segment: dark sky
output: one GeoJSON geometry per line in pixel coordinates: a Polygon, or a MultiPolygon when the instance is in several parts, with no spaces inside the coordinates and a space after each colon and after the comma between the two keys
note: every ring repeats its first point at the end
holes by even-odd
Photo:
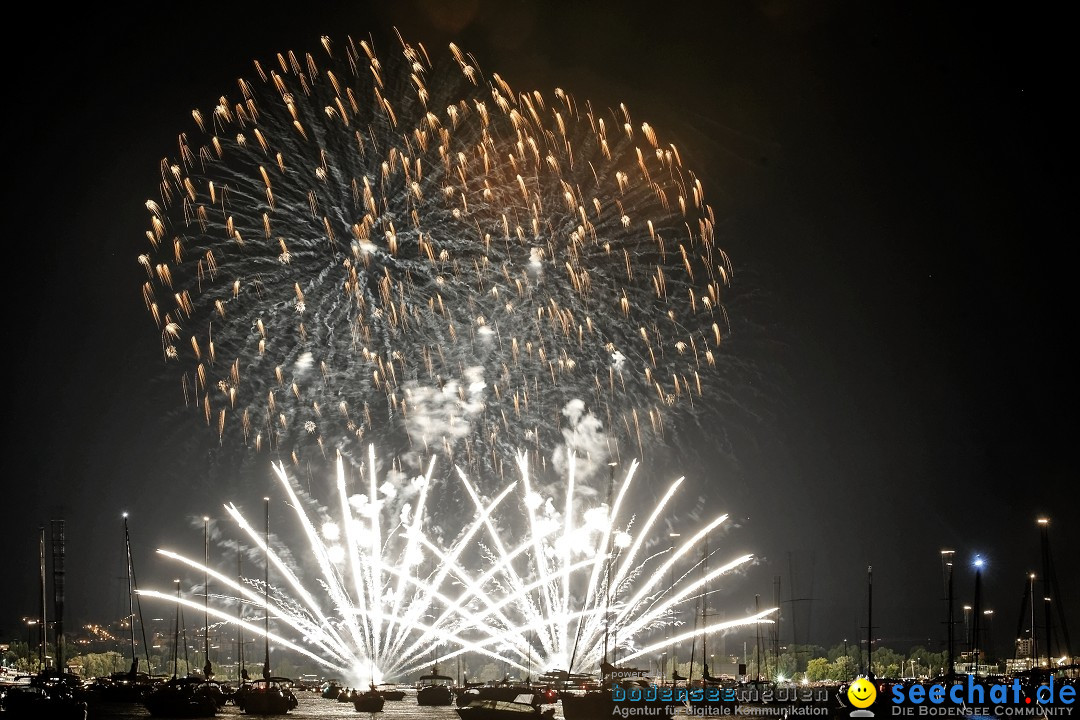
{"type": "Polygon", "coordinates": [[[197,555],[202,535],[187,519],[221,507],[184,488],[206,465],[163,432],[161,418],[170,402],[152,382],[163,361],[139,294],[146,198],[156,193],[157,166],[196,107],[206,108],[259,58],[287,49],[312,50],[320,35],[372,35],[389,49],[390,28],[440,51],[453,39],[518,88],[565,88],[601,107],[626,102],[636,116],[678,133],[685,162],[699,171],[724,219],[722,241],[737,269],[731,312],[763,333],[731,346],[775,374],[768,427],[734,436],[740,477],[697,477],[740,522],[728,540],[762,559],[723,596],[734,612],[772,598],[775,577],[801,598],[798,637],[827,646],[865,634],[866,566],[874,565],[876,635],[898,648],[943,638],[940,549],[957,550],[959,604],[970,601],[973,555],[986,556],[984,606],[997,612],[994,639],[1004,652],[1016,623],[1026,573],[1041,570],[1036,516],[1048,512],[1062,595],[1074,623],[1080,623],[1076,473],[1072,467],[1074,374],[1069,358],[1072,217],[1067,148],[1072,145],[1065,26],[1061,20],[1017,8],[968,11],[931,4],[795,1],[698,3],[414,2],[161,4],[107,17],[45,5],[27,9],[34,19],[8,31],[21,53],[7,64],[5,167],[8,175],[8,411],[3,471],[5,591],[0,596],[1,636],[17,638],[36,603],[37,526],[63,517],[67,531],[68,622],[107,619],[120,609],[121,511],[131,511],[139,571],[148,579],[172,576],[150,550],[183,543],[197,555]]]}

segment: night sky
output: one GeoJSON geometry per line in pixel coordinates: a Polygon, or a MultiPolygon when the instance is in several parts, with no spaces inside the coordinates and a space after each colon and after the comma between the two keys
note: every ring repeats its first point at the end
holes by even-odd
{"type": "Polygon", "coordinates": [[[1080,623],[1080,564],[1074,444],[1071,275],[1070,92],[1064,22],[1034,11],[983,7],[968,12],[933,4],[794,1],[694,3],[413,2],[154,4],[111,17],[41,5],[26,10],[37,18],[7,31],[21,52],[7,61],[4,163],[7,175],[7,413],[3,476],[4,592],[0,594],[0,640],[26,633],[21,617],[36,614],[38,526],[62,517],[67,533],[67,626],[124,614],[121,512],[130,511],[140,585],[166,584],[177,571],[152,555],[160,545],[201,553],[203,535],[190,518],[219,512],[231,496],[215,496],[200,479],[209,462],[164,419],[181,400],[175,385],[157,384],[163,365],[158,339],[140,297],[147,199],[156,195],[159,158],[175,153],[175,135],[252,70],[251,60],[286,50],[315,50],[320,35],[374,37],[376,48],[391,52],[392,28],[440,53],[453,40],[518,89],[565,89],[602,107],[626,103],[635,117],[675,133],[685,163],[699,172],[722,218],[720,240],[736,267],[729,312],[747,333],[727,346],[761,369],[760,425],[724,430],[737,461],[727,476],[699,467],[681,470],[702,496],[738,520],[723,542],[760,556],[759,564],[725,588],[722,603],[734,613],[771,601],[778,575],[784,597],[811,598],[798,604],[796,639],[829,646],[866,635],[866,567],[874,566],[874,635],[897,650],[944,639],[940,549],[957,550],[957,605],[971,602],[974,555],[985,557],[983,607],[995,609],[994,643],[1008,654],[1028,572],[1041,572],[1036,517],[1046,512],[1062,595],[1072,623],[1080,623]]]}

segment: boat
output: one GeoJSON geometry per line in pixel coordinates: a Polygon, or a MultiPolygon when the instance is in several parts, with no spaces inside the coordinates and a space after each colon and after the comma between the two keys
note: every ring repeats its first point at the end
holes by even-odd
{"type": "Polygon", "coordinates": [[[421,706],[449,706],[453,704],[453,678],[439,674],[437,672],[419,677],[419,686],[417,692],[417,704],[421,706]]]}
{"type": "MultiPolygon", "coordinates": [[[[700,683],[687,693],[687,708],[692,713],[700,715],[732,714],[739,703],[735,702],[736,697],[746,702],[759,696],[754,694],[737,696],[733,691],[736,687],[733,682],[714,677],[711,673],[708,662],[709,658],[707,646],[708,634],[702,634],[701,658],[702,662],[702,675],[700,683]]],[[[701,622],[703,627],[707,626],[709,585],[705,582],[701,610],[701,622]]],[[[702,561],[703,576],[708,577],[709,539],[707,533],[704,540],[704,551],[702,561]]],[[[691,660],[691,675],[694,659],[692,655],[691,660]]]]}
{"type": "Polygon", "coordinates": [[[168,680],[156,685],[142,703],[152,716],[167,718],[199,718],[216,716],[218,706],[216,701],[209,692],[203,691],[204,679],[190,676],[184,677],[178,676],[178,651],[180,639],[180,581],[176,580],[176,595],[177,599],[173,643],[173,676],[168,680]]]}
{"type": "Polygon", "coordinates": [[[534,695],[531,691],[518,695],[514,700],[490,699],[484,699],[474,700],[464,707],[459,707],[455,710],[461,720],[523,720],[527,718],[544,718],[549,719],[554,717],[555,709],[552,707],[542,710],[540,706],[533,703],[534,695]]]}
{"type": "Polygon", "coordinates": [[[188,677],[175,677],[155,687],[143,702],[151,716],[165,718],[199,718],[216,717],[218,705],[213,694],[206,687],[206,682],[203,678],[190,676],[188,677]]]}
{"type": "Polygon", "coordinates": [[[467,683],[465,687],[457,691],[455,703],[459,707],[465,707],[476,701],[487,700],[515,701],[521,696],[529,696],[531,704],[538,705],[548,703],[554,703],[558,697],[553,693],[550,697],[542,691],[538,692],[530,685],[521,683],[501,683],[492,685],[467,683]]]}
{"type": "Polygon", "coordinates": [[[45,717],[51,720],[86,720],[88,711],[88,703],[78,697],[79,682],[77,677],[68,673],[57,673],[53,671],[46,671],[32,677],[29,683],[20,683],[7,686],[6,691],[3,696],[2,717],[11,720],[38,720],[45,717]]]}
{"type": "Polygon", "coordinates": [[[107,676],[95,678],[87,685],[85,692],[90,701],[94,703],[113,703],[117,704],[132,703],[143,703],[155,686],[153,680],[148,674],[141,672],[117,672],[107,676]]]}
{"type": "MultiPolygon", "coordinates": [[[[594,720],[616,716],[645,716],[653,718],[673,718],[680,705],[667,699],[661,699],[659,690],[644,669],[615,665],[618,645],[612,646],[609,662],[609,628],[605,622],[602,660],[599,665],[600,673],[599,683],[588,682],[584,690],[572,689],[574,684],[561,680],[556,686],[563,688],[559,693],[563,719],[568,720],[594,720]]],[[[609,613],[613,594],[610,587],[604,596],[605,616],[609,613]]],[[[554,671],[545,675],[549,678],[557,678],[565,673],[568,681],[571,673],[564,671],[554,671]]],[[[609,555],[608,566],[609,576],[611,571],[609,555]]],[[[611,491],[609,484],[609,504],[611,491]]]]}
{"type": "Polygon", "coordinates": [[[406,694],[404,690],[391,683],[383,683],[378,685],[374,688],[386,701],[400,701],[404,700],[406,694]]]}
{"type": "Polygon", "coordinates": [[[336,680],[328,680],[322,684],[320,694],[323,699],[336,700],[340,694],[344,689],[340,682],[336,680]]]}
{"type": "Polygon", "coordinates": [[[243,713],[251,715],[282,715],[297,707],[298,701],[290,688],[291,680],[287,678],[275,677],[268,677],[246,682],[238,689],[233,698],[234,703],[243,713]]]}
{"type": "Polygon", "coordinates": [[[382,712],[385,701],[383,694],[372,685],[369,691],[354,693],[352,697],[352,701],[357,712],[367,712],[371,713],[382,712]]]}
{"type": "MultiPolygon", "coordinates": [[[[149,674],[139,671],[139,661],[136,651],[136,614],[143,631],[143,643],[144,651],[148,646],[146,640],[140,605],[137,612],[138,592],[133,563],[127,513],[123,513],[124,545],[126,564],[128,599],[129,603],[127,621],[129,626],[130,668],[127,672],[116,672],[104,677],[95,678],[88,686],[86,690],[92,702],[125,703],[143,703],[154,688],[154,682],[149,674]]],[[[146,667],[150,667],[149,658],[147,654],[146,667]]]]}
{"type": "MultiPolygon", "coordinates": [[[[208,612],[209,590],[208,579],[209,557],[209,533],[208,526],[209,518],[204,517],[204,583],[203,587],[204,605],[204,624],[203,628],[204,644],[204,659],[203,676],[208,681],[212,680],[214,674],[209,656],[210,652],[209,634],[210,628],[208,612]]],[[[214,686],[217,691],[214,696],[218,703],[219,707],[224,705],[225,700],[224,693],[220,691],[220,687],[214,686]]]]}
{"type": "Polygon", "coordinates": [[[538,678],[539,685],[546,688],[545,692],[549,695],[553,691],[573,689],[583,690],[598,686],[595,674],[581,673],[571,673],[565,670],[555,669],[541,674],[538,678]]]}
{"type": "Polygon", "coordinates": [[[282,715],[297,707],[298,700],[291,690],[292,681],[288,678],[271,676],[269,635],[269,498],[265,498],[265,514],[266,518],[264,548],[264,662],[262,670],[263,675],[262,679],[245,682],[234,696],[234,702],[245,714],[260,715],[282,715]]]}
{"type": "Polygon", "coordinates": [[[613,666],[605,662],[601,664],[602,680],[599,687],[582,692],[564,691],[559,694],[564,720],[595,720],[602,717],[641,715],[654,718],[673,718],[681,704],[663,697],[662,690],[648,679],[644,670],[613,666]]]}
{"type": "MultiPolygon", "coordinates": [[[[215,703],[219,709],[225,706],[230,698],[231,694],[231,689],[227,687],[224,683],[211,679],[202,678],[202,683],[198,689],[199,692],[211,698],[215,703]]],[[[191,678],[199,678],[198,674],[193,674],[191,678]]]]}

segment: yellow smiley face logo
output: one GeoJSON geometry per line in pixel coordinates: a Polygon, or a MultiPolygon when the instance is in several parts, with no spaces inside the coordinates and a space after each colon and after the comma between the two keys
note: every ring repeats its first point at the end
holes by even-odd
{"type": "Polygon", "coordinates": [[[872,683],[865,678],[861,677],[850,683],[847,692],[847,696],[850,702],[854,707],[862,709],[868,707],[873,704],[876,698],[876,689],[872,683]]]}

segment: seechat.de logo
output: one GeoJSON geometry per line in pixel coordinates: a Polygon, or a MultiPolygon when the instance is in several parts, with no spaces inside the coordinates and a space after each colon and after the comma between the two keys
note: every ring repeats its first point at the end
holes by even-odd
{"type": "Polygon", "coordinates": [[[849,713],[850,717],[874,717],[874,712],[865,709],[873,704],[876,699],[877,691],[873,684],[866,677],[859,677],[850,684],[847,690],[847,697],[852,706],[858,709],[849,713]]]}

